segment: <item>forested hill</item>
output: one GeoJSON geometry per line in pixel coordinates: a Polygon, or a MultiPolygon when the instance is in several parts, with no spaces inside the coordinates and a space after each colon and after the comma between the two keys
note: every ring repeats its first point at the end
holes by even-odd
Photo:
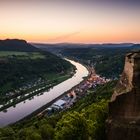
{"type": "Polygon", "coordinates": [[[23,51],[28,52],[39,51],[39,49],[35,48],[35,47],[28,43],[24,40],[12,39],[8,39],[4,40],[0,40],[0,51],[23,51]]]}
{"type": "Polygon", "coordinates": [[[29,87],[36,87],[33,85],[39,86],[44,84],[49,85],[51,82],[56,83],[64,80],[68,78],[70,74],[71,70],[73,70],[73,66],[68,62],[46,51],[45,52],[35,47],[23,40],[13,39],[15,40],[11,40],[7,39],[9,40],[1,40],[0,43],[0,103],[9,99],[9,93],[11,92],[15,93],[15,90],[25,89],[25,86],[28,91],[29,87]],[[57,82],[53,82],[55,81],[57,80],[57,82]],[[68,75],[68,77],[65,76],[68,75]]]}
{"type": "Polygon", "coordinates": [[[75,48],[69,48],[65,49],[64,47],[63,49],[56,51],[61,54],[68,57],[72,57],[80,60],[87,64],[94,66],[97,73],[108,78],[118,78],[121,73],[122,73],[124,64],[125,56],[128,52],[134,51],[136,50],[140,50],[140,44],[135,44],[131,46],[130,45],[126,46],[127,45],[121,45],[123,46],[116,45],[116,48],[115,45],[102,45],[97,47],[81,48],[83,47],[75,48]]]}

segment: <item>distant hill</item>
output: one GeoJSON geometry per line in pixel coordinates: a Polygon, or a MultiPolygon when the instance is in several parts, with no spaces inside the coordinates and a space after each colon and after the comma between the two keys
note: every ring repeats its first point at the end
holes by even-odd
{"type": "Polygon", "coordinates": [[[40,50],[36,48],[30,44],[28,44],[25,40],[11,39],[7,39],[5,40],[0,40],[0,51],[18,51],[22,52],[20,51],[29,52],[33,52],[38,51],[40,50]]]}
{"type": "Polygon", "coordinates": [[[118,43],[114,44],[110,43],[106,44],[88,44],[76,43],[78,44],[70,43],[63,43],[49,44],[34,43],[32,44],[38,48],[45,48],[43,49],[48,48],[58,48],[56,49],[61,48],[86,48],[101,47],[106,47],[110,48],[114,47],[112,48],[121,47],[132,47],[133,45],[137,45],[139,44],[127,43],[118,43]]]}
{"type": "Polygon", "coordinates": [[[57,55],[61,54],[64,50],[73,50],[73,54],[74,52],[73,48],[74,49],[98,49],[96,50],[101,49],[120,49],[118,48],[123,49],[128,49],[135,50],[140,49],[140,44],[126,43],[120,43],[116,44],[118,43],[114,44],[110,43],[106,44],[81,44],[65,43],[49,44],[34,43],[31,45],[33,45],[38,48],[43,50],[48,51],[57,55]]]}

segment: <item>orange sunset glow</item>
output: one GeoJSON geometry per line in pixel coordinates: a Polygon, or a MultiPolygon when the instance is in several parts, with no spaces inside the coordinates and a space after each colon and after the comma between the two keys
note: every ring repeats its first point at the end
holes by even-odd
{"type": "Polygon", "coordinates": [[[19,2],[15,0],[11,1],[0,1],[0,18],[1,16],[0,25],[0,39],[13,38],[19,38],[24,39],[30,42],[56,43],[64,42],[81,43],[95,43],[118,42],[132,42],[136,43],[140,42],[140,16],[139,18],[140,12],[140,5],[133,3],[114,3],[98,1],[72,1],[67,0],[65,1],[62,0],[58,1],[54,0],[50,1],[51,0],[42,1],[44,0],[38,1],[29,1],[19,2]]]}

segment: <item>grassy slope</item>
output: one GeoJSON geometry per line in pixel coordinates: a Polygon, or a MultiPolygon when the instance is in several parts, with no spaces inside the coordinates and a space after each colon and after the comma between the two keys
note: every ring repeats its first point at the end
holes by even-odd
{"type": "Polygon", "coordinates": [[[17,57],[19,59],[30,59],[28,58],[33,59],[45,59],[45,56],[39,52],[23,52],[9,51],[0,51],[0,57],[1,59],[5,58],[6,59],[8,57],[17,57]]]}

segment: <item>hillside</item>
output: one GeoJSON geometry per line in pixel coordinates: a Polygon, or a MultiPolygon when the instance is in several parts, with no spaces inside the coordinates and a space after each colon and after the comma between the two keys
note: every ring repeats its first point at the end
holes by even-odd
{"type": "Polygon", "coordinates": [[[112,94],[115,86],[116,82],[113,81],[101,86],[100,86],[95,90],[91,88],[87,93],[90,93],[85,96],[85,97],[80,99],[73,107],[68,110],[55,114],[49,117],[50,116],[45,116],[42,118],[35,117],[29,120],[24,121],[8,127],[2,128],[0,130],[0,138],[2,139],[19,140],[73,140],[92,140],[96,139],[99,140],[103,140],[106,138],[105,131],[105,121],[107,117],[108,113],[108,109],[107,107],[108,101],[112,94]]]}
{"type": "Polygon", "coordinates": [[[117,45],[118,44],[114,45],[99,45],[98,47],[92,46],[94,47],[82,48],[74,48],[62,49],[57,52],[61,53],[61,54],[69,57],[73,57],[75,59],[77,59],[88,65],[92,66],[95,68],[96,72],[97,73],[108,78],[119,78],[119,75],[122,73],[124,65],[125,57],[125,56],[127,53],[133,51],[131,50],[136,50],[140,49],[140,45],[139,44],[131,45],[121,45],[123,44],[117,45]]]}
{"type": "Polygon", "coordinates": [[[118,79],[120,74],[122,73],[124,64],[125,56],[127,53],[133,51],[131,50],[135,50],[140,49],[140,44],[125,43],[115,44],[75,44],[62,43],[58,44],[33,44],[37,47],[43,50],[46,50],[50,52],[61,56],[62,55],[67,57],[71,57],[73,59],[79,60],[86,64],[87,65],[94,66],[96,73],[97,73],[108,78],[118,79]]]}
{"type": "Polygon", "coordinates": [[[0,72],[0,105],[6,104],[10,99],[14,99],[18,96],[24,95],[25,93],[34,91],[36,88],[40,88],[48,85],[47,90],[50,84],[53,85],[57,84],[65,80],[71,76],[70,74],[73,69],[73,66],[68,62],[48,52],[44,52],[27,43],[26,41],[20,40],[3,40],[5,41],[0,41],[0,72]]]}

